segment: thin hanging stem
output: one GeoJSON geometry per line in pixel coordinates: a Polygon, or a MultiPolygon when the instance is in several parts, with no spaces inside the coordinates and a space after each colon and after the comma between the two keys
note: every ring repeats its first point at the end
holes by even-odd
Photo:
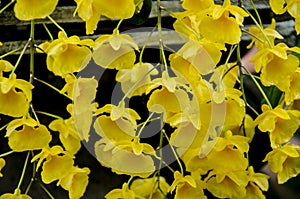
{"type": "Polygon", "coordinates": [[[20,189],[21,185],[25,175],[25,173],[27,166],[30,154],[30,151],[28,151],[25,162],[23,168],[22,172],[18,185],[16,189],[20,189]]]}
{"type": "Polygon", "coordinates": [[[154,114],[154,112],[152,112],[143,124],[140,129],[137,135],[137,137],[141,137],[140,136],[143,130],[146,125],[150,120],[154,114]]]}
{"type": "Polygon", "coordinates": [[[14,0],[12,0],[0,10],[0,14],[4,11],[12,4],[16,1],[14,0]]]}
{"type": "Polygon", "coordinates": [[[255,12],[255,13],[257,16],[260,26],[263,27],[263,26],[260,16],[256,7],[253,1],[254,0],[250,0],[250,2],[255,12]]]}
{"type": "Polygon", "coordinates": [[[260,85],[259,84],[255,78],[249,70],[245,67],[243,67],[243,68],[251,78],[255,84],[256,86],[259,90],[262,95],[263,96],[267,103],[271,110],[272,108],[273,110],[272,105],[269,100],[267,96],[260,85]]]}
{"type": "Polygon", "coordinates": [[[50,31],[47,27],[45,23],[43,23],[43,27],[44,27],[49,36],[51,41],[53,41],[53,37],[50,31]]]}
{"type": "Polygon", "coordinates": [[[14,151],[10,151],[2,154],[0,154],[0,158],[2,158],[9,155],[14,153],[14,151]]]}
{"type": "Polygon", "coordinates": [[[47,16],[48,19],[59,29],[63,32],[66,37],[67,37],[67,34],[63,28],[50,16],[47,16]]]}
{"type": "Polygon", "coordinates": [[[61,91],[55,87],[48,83],[35,77],[33,77],[33,79],[43,84],[44,84],[54,90],[66,97],[71,100],[73,100],[73,99],[64,93],[61,93],[61,91]]]}
{"type": "Polygon", "coordinates": [[[34,49],[35,51],[34,44],[34,20],[31,20],[31,24],[30,39],[30,75],[29,82],[31,83],[33,82],[34,72],[34,53],[35,55],[34,49]]]}
{"type": "Polygon", "coordinates": [[[156,27],[154,27],[150,33],[149,34],[149,35],[146,40],[141,50],[139,57],[139,63],[143,63],[142,60],[143,54],[145,49],[149,42],[151,37],[152,37],[153,32],[155,31],[156,27]]]}
{"type": "Polygon", "coordinates": [[[9,77],[12,78],[14,73],[18,66],[22,58],[25,53],[25,52],[29,45],[31,41],[31,38],[29,38],[24,47],[20,55],[19,56],[17,61],[12,71],[11,72],[9,77]]]}
{"type": "Polygon", "coordinates": [[[157,23],[159,39],[160,58],[160,59],[164,66],[164,69],[166,73],[167,77],[169,77],[167,66],[167,63],[164,51],[164,46],[162,38],[162,23],[161,18],[162,20],[161,12],[162,10],[160,4],[160,0],[157,0],[157,12],[158,10],[157,17],[157,23]]]}
{"type": "MultiPolygon", "coordinates": [[[[176,161],[177,161],[180,168],[181,174],[184,175],[184,170],[182,165],[176,152],[173,146],[170,144],[170,147],[176,159],[176,161]]],[[[163,133],[165,138],[166,138],[169,143],[170,143],[170,139],[169,139],[167,134],[166,133],[164,129],[162,129],[162,133],[163,133]]]]}
{"type": "Polygon", "coordinates": [[[0,59],[2,59],[7,56],[12,54],[22,49],[23,48],[16,48],[18,49],[14,49],[0,56],[0,59]]]}
{"type": "Polygon", "coordinates": [[[39,183],[41,187],[46,193],[49,197],[49,198],[54,199],[55,199],[52,195],[42,183],[41,182],[39,183]]]}
{"type": "Polygon", "coordinates": [[[59,116],[49,113],[41,111],[36,111],[36,113],[44,115],[49,116],[56,119],[62,119],[63,121],[63,118],[59,116]]]}
{"type": "Polygon", "coordinates": [[[261,26],[250,12],[246,9],[244,9],[249,15],[253,21],[256,25],[257,27],[260,31],[264,37],[268,44],[270,48],[272,48],[272,44],[271,42],[263,30],[263,26],[261,26]]]}

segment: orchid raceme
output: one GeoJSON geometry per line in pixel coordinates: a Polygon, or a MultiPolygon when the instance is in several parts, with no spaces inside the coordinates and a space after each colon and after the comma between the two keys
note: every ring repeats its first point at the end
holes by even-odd
{"type": "Polygon", "coordinates": [[[300,0],[235,1],[191,0],[182,0],[176,3],[146,0],[74,0],[73,18],[65,19],[66,3],[57,1],[12,0],[0,9],[0,21],[4,18],[5,23],[1,25],[5,37],[1,38],[0,73],[0,129],[3,133],[0,142],[3,149],[0,155],[0,185],[8,178],[16,179],[11,173],[20,174],[18,184],[14,188],[2,186],[0,199],[28,199],[43,196],[75,199],[88,198],[100,191],[98,198],[117,199],[162,199],[167,198],[184,199],[213,198],[263,199],[273,194],[273,176],[281,184],[290,188],[290,179],[300,177],[300,147],[298,142],[300,122],[300,50],[298,41],[292,41],[300,31],[300,0]],[[15,27],[6,24],[16,24],[17,29],[30,33],[19,38],[21,47],[15,48],[15,42],[9,41],[9,36],[21,36],[11,32],[15,27]],[[19,157],[18,164],[27,153],[22,169],[5,174],[11,167],[11,158],[19,157]],[[182,38],[179,42],[166,27],[170,27],[167,15],[174,18],[173,29],[182,38]],[[279,29],[290,16],[288,24],[296,29],[287,37],[287,31],[279,29]],[[276,16],[269,19],[265,18],[266,5],[270,7],[276,16]],[[154,21],[156,25],[151,32],[146,29],[128,29],[133,27],[149,26],[154,21]],[[94,179],[104,171],[108,173],[108,178],[94,179]],[[251,47],[256,48],[254,55],[248,55],[245,51],[251,47]],[[14,15],[19,19],[7,22],[5,17],[14,15]],[[261,170],[261,165],[269,167],[273,174],[261,170]],[[110,175],[119,175],[121,180],[117,182],[110,175]],[[69,30],[80,24],[84,29],[69,30]],[[89,162],[90,155],[94,156],[94,162],[89,162]],[[79,23],[68,27],[73,20],[79,23]],[[6,11],[13,3],[15,8],[6,11]],[[43,37],[48,34],[50,41],[43,37]],[[286,12],[290,15],[279,16],[286,12]],[[59,35],[53,39],[53,33],[59,35]],[[21,42],[28,35],[27,41],[21,42]]]}

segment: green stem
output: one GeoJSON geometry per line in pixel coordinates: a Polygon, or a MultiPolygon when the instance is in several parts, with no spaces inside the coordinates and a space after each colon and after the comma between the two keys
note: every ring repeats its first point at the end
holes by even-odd
{"type": "Polygon", "coordinates": [[[73,99],[64,93],[61,93],[60,90],[48,83],[35,77],[33,77],[33,79],[43,84],[44,84],[54,90],[66,97],[71,100],[73,100],[73,99]]]}
{"type": "Polygon", "coordinates": [[[67,33],[65,31],[52,17],[48,16],[46,17],[59,29],[63,32],[66,37],[67,37],[67,33]]]}
{"type": "Polygon", "coordinates": [[[44,27],[49,36],[51,41],[53,41],[53,37],[50,31],[47,27],[45,23],[43,23],[43,27],[44,27]]]}
{"type": "Polygon", "coordinates": [[[123,19],[119,20],[119,21],[116,28],[113,30],[113,34],[119,34],[119,28],[121,24],[123,21],[123,19]]]}
{"type": "Polygon", "coordinates": [[[272,48],[272,44],[267,36],[263,30],[263,26],[260,25],[254,17],[248,10],[244,9],[249,15],[253,21],[256,25],[257,27],[260,31],[264,37],[268,44],[270,48],[272,48]]]}
{"type": "Polygon", "coordinates": [[[16,1],[14,0],[12,0],[0,10],[0,14],[4,11],[12,4],[16,1]]]}
{"type": "Polygon", "coordinates": [[[251,78],[255,84],[256,86],[259,90],[262,95],[266,101],[268,105],[270,108],[270,109],[274,109],[272,107],[272,105],[269,100],[267,96],[260,85],[259,84],[255,78],[250,71],[247,71],[249,70],[245,67],[243,67],[243,68],[251,78]]]}
{"type": "Polygon", "coordinates": [[[28,151],[25,162],[23,168],[22,172],[18,185],[16,189],[20,189],[21,185],[25,175],[25,173],[27,166],[30,154],[30,151],[28,151]]]}
{"type": "Polygon", "coordinates": [[[158,10],[157,17],[157,23],[159,39],[160,58],[160,59],[164,66],[164,70],[166,73],[167,77],[169,77],[167,66],[167,63],[164,51],[164,48],[162,36],[162,23],[161,18],[162,20],[161,12],[162,10],[160,4],[160,0],[157,0],[157,12],[158,10]]]}
{"type": "Polygon", "coordinates": [[[247,103],[247,99],[245,94],[244,85],[244,78],[242,68],[241,56],[240,49],[240,44],[238,44],[237,49],[237,63],[239,67],[240,77],[240,82],[242,93],[243,99],[245,103],[246,105],[247,103]]]}
{"type": "Polygon", "coordinates": [[[149,35],[146,40],[141,50],[139,57],[139,62],[140,64],[143,63],[142,60],[143,54],[145,49],[149,42],[151,37],[152,37],[153,32],[155,31],[156,27],[154,27],[150,33],[149,34],[149,35]]]}
{"type": "Polygon", "coordinates": [[[14,73],[20,62],[23,56],[24,55],[27,48],[31,42],[31,38],[29,38],[24,47],[20,55],[19,56],[17,61],[13,69],[10,74],[9,78],[12,78],[14,73]]]}
{"type": "Polygon", "coordinates": [[[181,174],[184,175],[184,172],[183,167],[176,152],[174,148],[170,143],[170,139],[169,139],[167,134],[166,133],[164,129],[162,129],[162,131],[164,135],[165,139],[166,138],[170,145],[170,147],[177,161],[180,168],[181,174]]]}
{"type": "Polygon", "coordinates": [[[260,16],[256,7],[253,1],[254,0],[250,0],[250,2],[255,12],[255,13],[257,16],[260,26],[263,27],[263,26],[260,16]]]}
{"type": "Polygon", "coordinates": [[[2,158],[9,155],[14,153],[14,151],[10,151],[2,154],[0,154],[0,158],[2,158]]]}
{"type": "Polygon", "coordinates": [[[39,123],[39,120],[36,113],[32,104],[30,104],[30,107],[33,114],[37,122],[39,123]]]}
{"type": "Polygon", "coordinates": [[[151,118],[154,114],[154,112],[152,112],[146,120],[147,121],[143,122],[143,124],[139,131],[137,135],[137,137],[141,137],[140,136],[143,130],[146,125],[150,120],[151,118]]]}
{"type": "MultiPolygon", "coordinates": [[[[33,162],[33,166],[32,177],[29,184],[26,189],[25,194],[29,194],[28,193],[33,183],[36,179],[35,180],[36,172],[36,162],[37,161],[33,162]]],[[[34,153],[32,150],[31,153],[32,157],[34,157],[34,153]]]]}
{"type": "Polygon", "coordinates": [[[46,193],[49,197],[49,198],[54,199],[55,199],[52,195],[42,183],[41,182],[39,183],[41,187],[46,193]]]}
{"type": "Polygon", "coordinates": [[[54,118],[63,120],[63,118],[59,116],[49,113],[41,111],[36,111],[36,113],[41,114],[52,117],[54,118]]]}
{"type": "Polygon", "coordinates": [[[0,130],[1,131],[8,126],[9,123],[7,123],[7,124],[1,127],[0,130]]]}
{"type": "Polygon", "coordinates": [[[18,49],[14,49],[0,56],[0,59],[2,59],[7,56],[12,54],[22,49],[23,48],[16,48],[18,49]]]}
{"type": "Polygon", "coordinates": [[[35,51],[34,44],[34,20],[31,20],[31,27],[30,36],[31,40],[30,41],[30,77],[29,82],[31,83],[33,82],[34,72],[34,53],[35,55],[34,49],[35,51]]]}

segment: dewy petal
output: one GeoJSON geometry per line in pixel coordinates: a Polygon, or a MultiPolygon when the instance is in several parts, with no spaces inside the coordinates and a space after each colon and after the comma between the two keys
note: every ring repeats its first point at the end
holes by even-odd
{"type": "Polygon", "coordinates": [[[32,127],[30,126],[24,125],[22,130],[14,130],[8,137],[8,143],[11,149],[18,152],[30,150],[36,150],[41,149],[46,146],[48,145],[52,138],[51,134],[50,133],[44,125],[40,125],[36,127],[32,127]]]}
{"type": "Polygon", "coordinates": [[[287,104],[287,105],[291,104],[294,100],[296,100],[300,99],[300,72],[295,72],[292,76],[289,89],[287,91],[286,89],[285,97],[285,101],[287,104]]]}
{"type": "Polygon", "coordinates": [[[51,14],[55,9],[58,2],[58,0],[17,0],[14,8],[15,16],[20,20],[30,20],[44,18],[51,14]]]}
{"type": "Polygon", "coordinates": [[[74,161],[73,161],[72,157],[66,155],[62,156],[60,156],[56,155],[51,157],[43,163],[43,169],[41,173],[42,181],[47,184],[48,184],[56,180],[58,180],[66,176],[71,169],[72,169],[74,161]]]}

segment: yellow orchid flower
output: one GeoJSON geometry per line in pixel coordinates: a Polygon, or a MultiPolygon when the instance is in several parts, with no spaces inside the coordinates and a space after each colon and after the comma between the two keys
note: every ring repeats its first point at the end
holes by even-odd
{"type": "Polygon", "coordinates": [[[90,48],[94,46],[93,40],[89,39],[85,39],[81,40],[78,36],[67,37],[63,32],[58,32],[58,39],[56,39],[51,42],[46,42],[40,45],[40,48],[47,53],[47,66],[48,70],[52,71],[55,75],[62,76],[71,73],[78,72],[85,68],[91,59],[92,53],[90,48]]]}
{"type": "Polygon", "coordinates": [[[36,155],[32,158],[31,162],[34,162],[38,160],[37,166],[37,170],[41,165],[43,163],[41,175],[42,179],[44,183],[48,184],[56,180],[62,179],[64,177],[70,172],[73,166],[74,161],[72,156],[68,153],[62,149],[63,148],[57,145],[56,145],[50,148],[48,147],[44,147],[40,153],[36,155]]]}
{"type": "Polygon", "coordinates": [[[270,168],[273,172],[278,174],[277,179],[278,183],[281,184],[285,183],[287,181],[291,178],[297,176],[300,172],[300,148],[299,146],[288,143],[283,146],[282,147],[273,149],[272,151],[268,153],[263,161],[263,163],[267,161],[270,168]]]}
{"type": "Polygon", "coordinates": [[[21,194],[21,190],[20,189],[16,189],[13,194],[11,193],[6,193],[0,196],[0,199],[32,199],[29,195],[25,194],[21,194]]]}
{"type": "Polygon", "coordinates": [[[197,198],[204,199],[207,197],[204,195],[203,188],[204,188],[202,184],[203,183],[198,182],[190,175],[183,176],[180,172],[176,171],[174,173],[174,180],[168,191],[172,193],[176,188],[176,191],[174,199],[189,198],[197,198]]]}
{"type": "Polygon", "coordinates": [[[8,143],[11,149],[18,152],[32,150],[36,150],[41,149],[46,146],[48,145],[52,138],[52,137],[46,126],[43,125],[34,120],[35,119],[30,118],[22,117],[24,118],[12,120],[8,125],[6,129],[7,130],[6,135],[7,138],[8,136],[8,143]],[[20,128],[18,127],[22,127],[22,129],[18,130],[16,130],[20,128]]]}
{"type": "Polygon", "coordinates": [[[224,178],[220,180],[215,176],[211,177],[210,177],[206,183],[207,188],[209,192],[210,192],[215,196],[219,198],[243,198],[245,195],[246,197],[246,190],[245,185],[240,185],[238,184],[228,176],[224,176],[224,178]]]}
{"type": "Polygon", "coordinates": [[[2,158],[0,158],[0,177],[3,177],[3,174],[1,173],[1,169],[3,169],[3,167],[4,167],[6,163],[4,159],[2,158]]]}
{"type": "Polygon", "coordinates": [[[116,81],[121,82],[121,87],[123,92],[129,97],[145,94],[147,87],[151,82],[151,76],[153,75],[157,75],[158,73],[157,69],[155,69],[153,65],[149,63],[141,63],[139,62],[132,67],[134,68],[126,69],[121,69],[117,72],[116,77],[116,81]],[[134,87],[134,90],[131,89],[134,87]]]}
{"type": "Polygon", "coordinates": [[[296,0],[279,0],[281,1],[275,0],[270,0],[270,6],[272,10],[275,14],[282,14],[287,11],[291,16],[295,18],[295,29],[298,35],[300,32],[300,15],[298,9],[300,5],[300,2],[296,0]]]}
{"type": "Polygon", "coordinates": [[[205,38],[214,42],[222,43],[235,44],[239,42],[241,38],[241,31],[240,26],[244,25],[242,24],[245,16],[246,17],[249,15],[243,9],[237,6],[231,4],[229,0],[226,0],[223,5],[213,5],[210,9],[208,15],[202,18],[199,28],[200,32],[205,38]]]}
{"type": "Polygon", "coordinates": [[[271,44],[271,46],[274,46],[274,40],[277,39],[283,39],[283,35],[282,37],[275,29],[276,27],[276,23],[275,19],[272,19],[271,25],[263,29],[263,34],[260,29],[255,26],[249,28],[249,32],[253,35],[251,43],[247,46],[247,48],[251,48],[255,43],[255,47],[260,50],[271,44]],[[265,37],[269,38],[267,42],[265,37]],[[269,42],[271,43],[268,43],[269,42]]]}
{"type": "Polygon", "coordinates": [[[251,165],[248,169],[249,174],[248,172],[249,181],[248,185],[246,187],[246,194],[244,198],[242,199],[249,199],[254,198],[265,199],[265,197],[262,191],[267,191],[269,187],[268,181],[269,177],[268,175],[260,173],[255,173],[253,168],[251,165]]]}
{"type": "Polygon", "coordinates": [[[58,0],[50,0],[52,1],[44,0],[17,0],[14,8],[15,16],[20,20],[28,20],[39,19],[44,18],[52,14],[56,7],[58,2],[58,0]]]}
{"type": "Polygon", "coordinates": [[[81,141],[78,133],[76,130],[76,129],[73,118],[70,118],[65,120],[61,119],[57,119],[53,121],[49,124],[49,128],[54,131],[58,131],[59,133],[59,138],[63,145],[66,151],[70,152],[72,154],[76,154],[79,150],[81,147],[81,141]]]}
{"type": "Polygon", "coordinates": [[[73,100],[73,106],[68,107],[70,108],[69,112],[70,112],[74,120],[74,123],[81,140],[83,140],[83,139],[87,141],[89,140],[89,135],[91,124],[92,124],[93,114],[96,109],[97,104],[93,103],[95,99],[98,85],[98,82],[94,77],[90,78],[82,78],[80,77],[74,81],[73,100]]]}
{"type": "Polygon", "coordinates": [[[58,182],[57,185],[59,185],[69,192],[69,198],[72,199],[76,199],[81,198],[84,194],[89,181],[88,180],[88,176],[90,172],[91,171],[87,168],[83,168],[73,167],[72,168],[65,177],[61,178],[58,182]]]}
{"type": "Polygon", "coordinates": [[[132,176],[138,176],[144,178],[146,178],[154,172],[155,170],[154,162],[152,156],[155,156],[155,152],[152,146],[148,144],[138,143],[132,143],[135,141],[125,141],[127,140],[116,142],[111,142],[108,138],[103,138],[95,143],[95,152],[97,159],[103,166],[111,168],[114,173],[120,174],[124,174],[132,176]]]}
{"type": "Polygon", "coordinates": [[[157,177],[153,177],[145,179],[134,179],[130,186],[130,190],[134,191],[136,194],[137,195],[142,197],[147,198],[151,196],[156,199],[164,199],[167,194],[168,190],[170,186],[166,181],[164,177],[161,176],[157,177]],[[159,184],[159,188],[158,186],[159,184]]]}
{"type": "Polygon", "coordinates": [[[282,91],[287,91],[290,85],[291,77],[298,67],[299,61],[297,57],[291,54],[287,54],[287,51],[291,51],[299,53],[300,49],[296,47],[289,48],[286,44],[280,43],[272,48],[266,47],[258,51],[251,59],[252,62],[254,62],[254,68],[256,72],[261,72],[261,80],[264,86],[269,86],[274,85],[278,87],[282,91]]]}
{"type": "Polygon", "coordinates": [[[96,64],[104,68],[113,69],[128,69],[133,68],[136,57],[134,50],[138,50],[138,46],[130,36],[126,34],[119,34],[119,30],[115,30],[112,35],[102,35],[95,40],[95,46],[93,56],[93,58],[96,64]]]}
{"type": "Polygon", "coordinates": [[[135,193],[134,191],[129,189],[127,183],[125,183],[122,185],[122,189],[119,189],[119,188],[111,190],[110,192],[105,195],[105,198],[108,199],[135,199],[137,198],[135,193]]]}
{"type": "Polygon", "coordinates": [[[300,89],[299,85],[300,79],[300,72],[299,68],[292,74],[290,83],[289,87],[285,92],[285,96],[284,94],[286,104],[289,105],[294,101],[300,99],[300,89]]]}
{"type": "Polygon", "coordinates": [[[44,183],[48,184],[56,180],[58,180],[66,176],[66,175],[71,169],[74,163],[73,158],[67,155],[60,156],[56,155],[56,156],[47,157],[46,161],[43,164],[42,170],[41,174],[42,180],[44,183]]]}
{"type": "Polygon", "coordinates": [[[18,117],[26,115],[28,111],[29,107],[29,103],[31,102],[32,98],[32,89],[34,88],[32,84],[22,79],[17,79],[15,74],[11,75],[11,77],[10,78],[2,77],[2,71],[7,72],[5,71],[9,71],[12,69],[9,63],[7,62],[0,62],[0,74],[1,72],[0,79],[0,113],[3,114],[14,117],[18,117]]]}
{"type": "Polygon", "coordinates": [[[272,111],[265,103],[262,107],[263,113],[261,114],[256,118],[254,122],[262,132],[270,132],[270,136],[271,146],[273,148],[279,147],[282,144],[290,140],[293,136],[297,129],[298,129],[299,123],[300,112],[296,110],[285,110],[279,106],[275,107],[272,111]]]}

